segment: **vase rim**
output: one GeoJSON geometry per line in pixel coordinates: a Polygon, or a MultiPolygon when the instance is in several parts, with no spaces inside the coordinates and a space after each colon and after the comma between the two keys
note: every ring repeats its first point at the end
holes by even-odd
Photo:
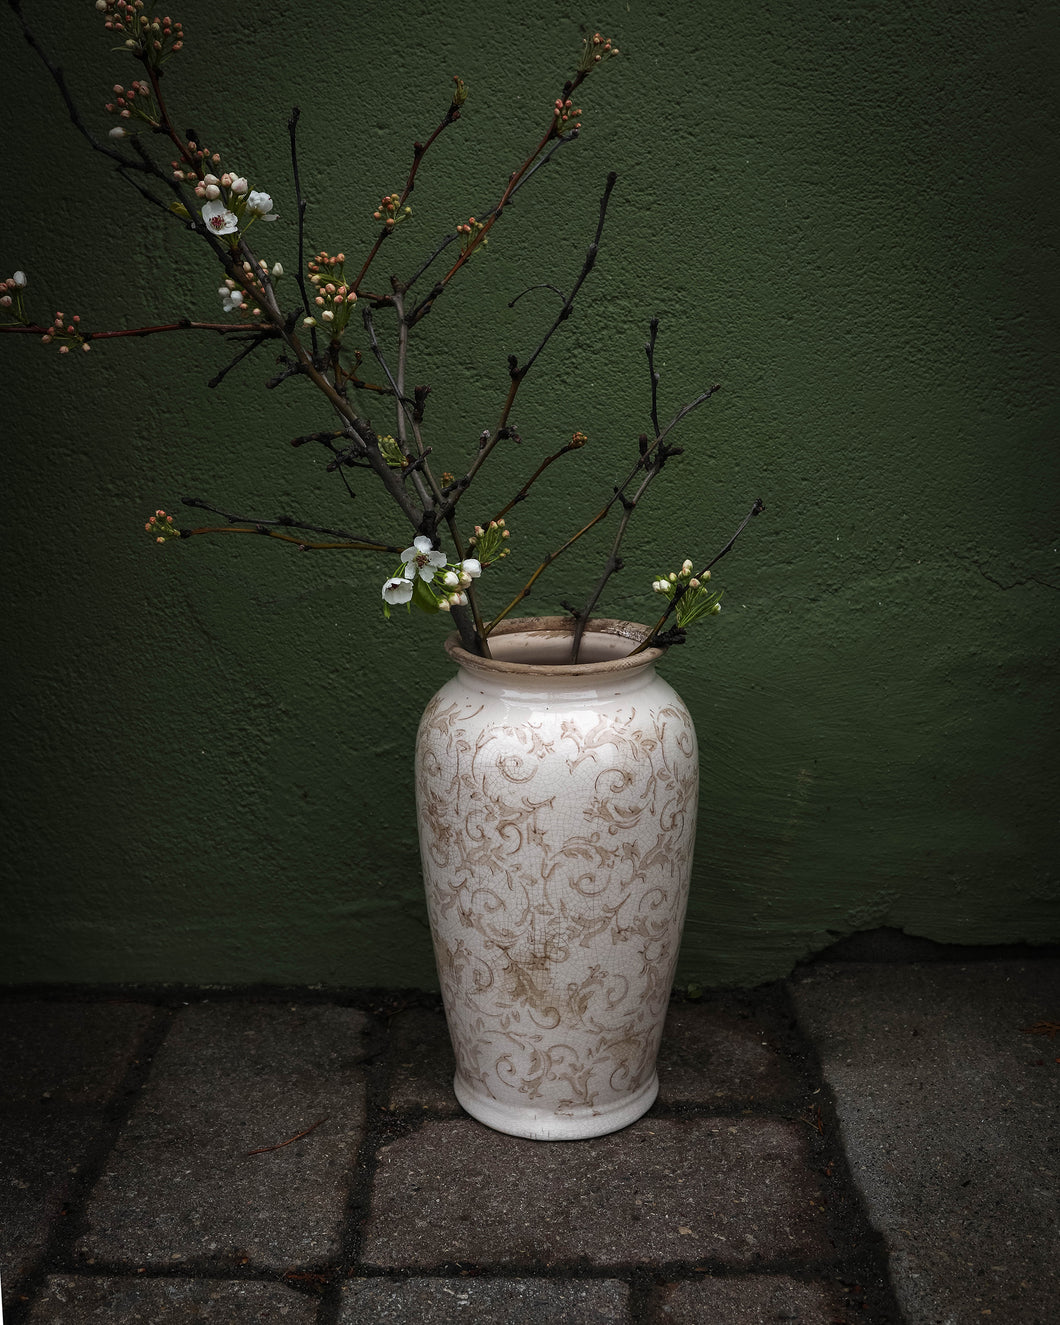
{"type": "MultiPolygon", "coordinates": [[[[446,640],[444,646],[447,653],[458,665],[497,675],[547,677],[589,677],[639,669],[656,662],[664,655],[666,649],[655,646],[643,650],[635,656],[626,655],[592,662],[564,663],[530,663],[498,658],[485,658],[464,649],[458,632],[453,632],[446,640]]],[[[490,634],[491,641],[511,635],[538,636],[543,642],[572,637],[575,623],[570,616],[505,619],[490,634]]],[[[585,638],[606,636],[629,640],[632,649],[647,636],[649,628],[642,623],[610,618],[592,618],[586,627],[585,638]]]]}

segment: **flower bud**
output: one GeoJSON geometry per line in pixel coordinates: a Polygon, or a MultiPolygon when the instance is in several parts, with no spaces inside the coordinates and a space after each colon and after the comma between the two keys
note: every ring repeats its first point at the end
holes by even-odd
{"type": "Polygon", "coordinates": [[[12,279],[17,287],[24,288],[27,284],[27,278],[25,272],[20,270],[14,272],[12,279]]]}

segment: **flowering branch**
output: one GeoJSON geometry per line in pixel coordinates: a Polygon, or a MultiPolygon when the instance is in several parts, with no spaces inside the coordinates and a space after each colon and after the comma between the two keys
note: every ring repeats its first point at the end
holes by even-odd
{"type": "Polygon", "coordinates": [[[592,240],[567,295],[547,280],[530,287],[553,289],[561,305],[526,360],[509,355],[507,389],[494,429],[481,430],[475,454],[460,477],[434,470],[435,449],[424,440],[423,421],[429,385],[408,386],[412,333],[451,282],[481,248],[516,195],[581,129],[574,95],[596,63],[619,52],[597,33],[586,41],[577,69],[554,102],[547,127],[505,182],[491,210],[463,221],[434,248],[408,281],[391,276],[389,293],[366,287],[383,244],[412,213],[408,204],[427,154],[442,133],[460,117],[468,91],[458,76],[444,115],[424,142],[416,141],[403,189],[383,196],[372,216],[381,225],[352,279],[345,278],[345,255],[320,251],[306,262],[306,213],[298,156],[299,107],[293,107],[287,123],[296,210],[298,301],[286,312],[276,291],[284,269],[258,258],[260,225],[277,220],[270,195],[253,189],[191,130],[180,133],[162,94],[163,65],[184,43],[178,21],[146,17],[143,0],[94,0],[107,28],[145,71],[133,84],[114,86],[115,100],[105,106],[119,120],[103,143],[85,126],[58,67],[48,58],[21,16],[21,0],[8,0],[27,40],[51,76],[78,131],[146,201],[207,243],[225,273],[218,292],[225,312],[243,319],[232,324],[182,319],[118,331],[83,332],[78,318],[57,313],[50,328],[30,321],[24,307],[25,272],[0,283],[0,315],[15,323],[0,328],[39,335],[67,355],[73,346],[88,350],[93,340],[144,336],[179,330],[204,330],[237,337],[238,353],[208,383],[213,388],[266,341],[278,341],[280,369],[265,384],[270,388],[295,377],[313,386],[331,419],[290,440],[293,446],[317,442],[331,453],[326,473],[337,473],[350,499],[355,496],[347,469],[370,470],[413,530],[409,547],[292,519],[257,520],[221,510],[197,498],[183,498],[185,506],[211,511],[227,522],[181,531],[161,510],[146,525],[159,541],[215,533],[252,533],[310,549],[365,551],[400,556],[382,591],[385,613],[398,604],[451,613],[466,649],[489,656],[488,634],[529,593],[542,572],[619,504],[624,508],[602,574],[578,619],[571,657],[576,661],[583,629],[610,578],[621,566],[620,549],[633,511],[676,448],[666,441],[671,429],[718,388],[705,391],[659,428],[654,352],[658,320],[653,319],[647,350],[651,387],[652,442],[642,436],[638,459],[592,519],[547,556],[508,607],[486,625],[475,585],[483,570],[508,553],[504,515],[525,500],[547,468],[587,440],[581,432],[543,461],[494,519],[465,539],[456,519],[457,505],[501,441],[520,440],[510,420],[519,390],[573,310],[575,301],[596,264],[616,175],[608,174],[592,240]],[[360,389],[394,400],[394,437],[377,431],[355,403],[360,389]],[[362,351],[343,340],[359,322],[386,384],[361,379],[362,351]],[[444,253],[445,273],[413,304],[409,291],[444,253]],[[167,169],[147,150],[158,140],[177,152],[167,169]],[[392,339],[384,345],[377,323],[392,314],[392,339]],[[438,547],[439,536],[447,533],[454,560],[438,547]]]}
{"type": "MultiPolygon", "coordinates": [[[[202,533],[227,532],[255,532],[265,534],[278,528],[303,530],[310,533],[330,535],[344,541],[340,544],[329,544],[316,546],[341,547],[387,553],[397,553],[401,549],[395,545],[351,533],[343,529],[320,526],[298,521],[288,515],[269,520],[229,513],[198,498],[184,496],[180,501],[187,507],[205,510],[222,516],[233,527],[219,528],[215,527],[179,531],[179,537],[188,537],[202,533]]],[[[279,535],[272,535],[301,544],[301,540],[279,535]]]]}
{"type": "MultiPolygon", "coordinates": [[[[710,578],[711,568],[731,550],[740,535],[751,519],[760,514],[765,506],[760,498],[755,500],[750,510],[733,535],[720,551],[699,572],[691,573],[691,563],[686,563],[690,577],[685,583],[680,583],[674,588],[666,609],[645,638],[631,653],[632,656],[658,643],[661,631],[666,622],[675,611],[680,615],[679,606],[686,595],[700,587],[697,581],[703,581],[710,578]]],[[[683,631],[679,637],[683,638],[683,631]]]]}
{"type": "MultiPolygon", "coordinates": [[[[171,323],[108,331],[79,331],[81,339],[87,342],[108,339],[145,337],[154,334],[188,330],[210,331],[223,335],[242,337],[252,336],[256,341],[273,337],[278,334],[275,328],[260,325],[202,322],[183,318],[171,323]]],[[[50,329],[34,323],[19,324],[0,324],[0,333],[45,334],[50,329]]]]}

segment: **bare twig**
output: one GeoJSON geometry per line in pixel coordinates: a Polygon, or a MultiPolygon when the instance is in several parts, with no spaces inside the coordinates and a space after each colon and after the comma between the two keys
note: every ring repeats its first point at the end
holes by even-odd
{"type": "MultiPolygon", "coordinates": [[[[264,519],[227,512],[201,499],[190,497],[182,497],[182,504],[188,507],[205,510],[221,516],[233,526],[240,526],[230,532],[254,532],[264,534],[275,528],[291,529],[332,536],[341,539],[355,549],[399,554],[403,549],[395,545],[352,533],[342,529],[319,526],[298,521],[288,516],[281,516],[274,519],[264,519]]],[[[188,536],[197,532],[223,532],[219,528],[199,531],[184,531],[188,536]]]]}
{"type": "Polygon", "coordinates": [[[269,1153],[283,1148],[303,1138],[330,1119],[326,1117],[317,1121],[309,1127],[280,1143],[262,1147],[246,1152],[247,1157],[260,1154],[269,1153]]]}

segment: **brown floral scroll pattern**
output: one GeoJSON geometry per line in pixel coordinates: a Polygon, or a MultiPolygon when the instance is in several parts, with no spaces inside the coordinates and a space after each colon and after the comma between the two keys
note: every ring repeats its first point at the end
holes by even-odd
{"type": "Polygon", "coordinates": [[[490,720],[492,705],[450,683],[431,701],[421,722],[416,760],[421,847],[436,956],[461,1079],[471,1094],[570,1116],[595,1112],[647,1085],[652,1076],[683,923],[696,818],[697,750],[692,720],[671,687],[655,677],[663,705],[652,705],[643,690],[624,706],[551,705],[525,709],[525,722],[510,705],[500,706],[501,720],[490,720]]]}

